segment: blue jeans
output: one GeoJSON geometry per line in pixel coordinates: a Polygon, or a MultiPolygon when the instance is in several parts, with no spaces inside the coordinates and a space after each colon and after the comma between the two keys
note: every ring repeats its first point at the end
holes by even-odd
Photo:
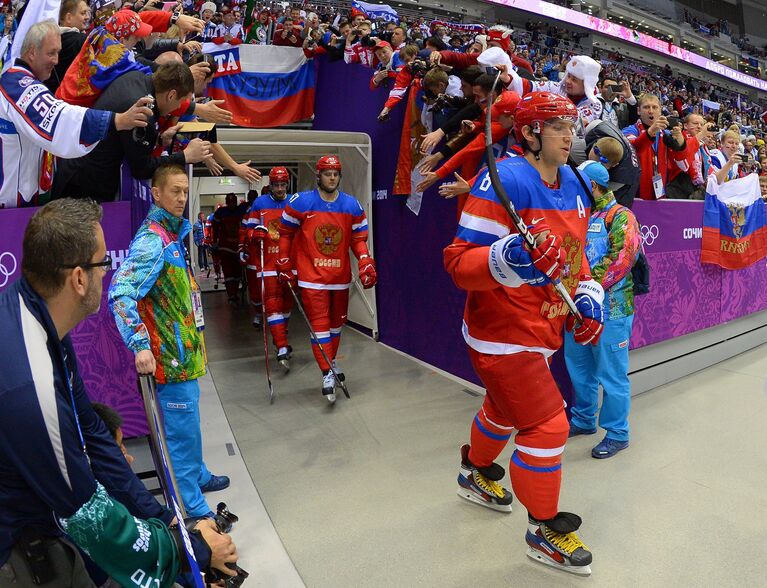
{"type": "Polygon", "coordinates": [[[597,345],[581,345],[575,342],[572,333],[566,332],[564,341],[565,359],[574,390],[574,401],[571,410],[571,424],[584,429],[593,429],[596,425],[596,415],[598,408],[599,384],[603,389],[603,401],[599,416],[599,426],[606,430],[606,437],[616,441],[628,441],[629,437],[628,417],[630,408],[630,384],[628,376],[629,354],[629,343],[634,315],[619,319],[605,320],[603,333],[597,345]]]}
{"type": "Polygon", "coordinates": [[[202,494],[200,487],[208,482],[212,477],[203,460],[199,406],[200,388],[197,379],[190,381],[157,385],[158,396],[163,414],[165,434],[169,453],[181,497],[188,515],[192,517],[205,515],[211,510],[202,494]]]}

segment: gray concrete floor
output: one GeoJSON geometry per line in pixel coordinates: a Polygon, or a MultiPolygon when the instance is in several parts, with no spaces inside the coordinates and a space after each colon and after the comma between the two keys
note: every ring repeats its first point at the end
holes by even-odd
{"type": "MultiPolygon", "coordinates": [[[[205,294],[206,332],[210,371],[245,464],[281,540],[307,587],[314,587],[605,586],[679,587],[708,586],[765,586],[761,541],[767,507],[767,444],[766,347],[761,347],[633,399],[631,448],[609,460],[592,460],[589,450],[602,436],[580,437],[567,444],[564,460],[564,478],[560,507],[583,516],[582,537],[594,554],[591,578],[573,576],[536,564],[526,557],[524,539],[526,512],[517,502],[512,514],[502,514],[463,502],[455,495],[459,446],[468,440],[470,422],[483,399],[467,394],[462,384],[432,371],[348,328],[343,333],[339,362],[346,373],[352,400],[339,397],[336,407],[330,408],[320,394],[320,375],[309,350],[306,331],[297,312],[291,319],[294,370],[283,376],[273,363],[276,403],[268,405],[261,334],[250,325],[250,310],[229,308],[223,294],[205,294]]],[[[499,461],[506,467],[513,447],[511,443],[499,461]]]]}

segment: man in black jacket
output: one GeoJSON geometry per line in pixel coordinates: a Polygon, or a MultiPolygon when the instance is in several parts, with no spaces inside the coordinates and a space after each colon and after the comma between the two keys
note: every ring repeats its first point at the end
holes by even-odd
{"type": "Polygon", "coordinates": [[[149,77],[142,72],[129,72],[116,79],[101,95],[95,103],[95,108],[120,112],[125,109],[123,105],[132,104],[141,96],[152,96],[154,100],[153,117],[149,120],[146,128],[137,132],[110,130],[106,138],[88,155],[76,159],[60,160],[54,179],[53,198],[73,197],[78,198],[92,198],[98,202],[114,201],[119,189],[121,163],[125,161],[128,165],[132,176],[137,179],[150,179],[158,166],[163,162],[182,164],[204,162],[212,157],[210,143],[197,138],[192,140],[183,151],[169,155],[155,156],[154,152],[159,143],[160,134],[159,121],[181,107],[181,103],[192,98],[194,81],[188,65],[178,62],[165,63],[149,77]]]}
{"type": "Polygon", "coordinates": [[[44,83],[54,95],[67,70],[81,49],[87,37],[85,31],[90,18],[90,10],[88,4],[85,0],[62,0],[59,18],[59,23],[61,34],[61,50],[58,57],[58,62],[53,71],[51,77],[44,83]]]}

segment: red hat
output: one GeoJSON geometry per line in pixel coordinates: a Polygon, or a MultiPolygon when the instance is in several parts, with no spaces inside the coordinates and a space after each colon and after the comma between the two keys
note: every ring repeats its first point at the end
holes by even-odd
{"type": "Polygon", "coordinates": [[[516,92],[510,91],[503,91],[493,104],[492,107],[492,117],[495,121],[502,115],[509,115],[513,114],[520,100],[520,96],[516,92]]]}
{"type": "Polygon", "coordinates": [[[357,16],[362,16],[367,19],[367,14],[358,9],[354,8],[352,8],[350,14],[350,20],[355,18],[357,16]]]}
{"type": "Polygon", "coordinates": [[[138,14],[129,10],[121,10],[114,13],[105,23],[105,27],[108,32],[118,39],[127,37],[134,34],[140,38],[145,37],[152,33],[152,27],[148,24],[143,22],[138,14]]]}
{"type": "Polygon", "coordinates": [[[273,167],[269,173],[269,177],[270,183],[285,182],[287,183],[289,180],[289,175],[288,170],[284,167],[280,166],[278,167],[273,167]]]}
{"type": "Polygon", "coordinates": [[[392,47],[390,43],[386,41],[380,40],[375,44],[374,49],[387,48],[392,49],[392,47]]]}
{"type": "Polygon", "coordinates": [[[514,131],[517,141],[523,141],[522,128],[529,125],[537,133],[541,132],[543,123],[553,118],[561,118],[576,122],[578,118],[578,111],[575,105],[566,97],[548,92],[533,92],[523,97],[519,102],[514,112],[514,131]]]}
{"type": "Polygon", "coordinates": [[[341,163],[339,159],[336,155],[327,155],[321,157],[318,161],[316,167],[318,173],[325,170],[336,170],[341,172],[342,168],[341,163]]]}
{"type": "Polygon", "coordinates": [[[511,46],[511,35],[512,31],[503,27],[491,27],[487,33],[487,42],[488,44],[492,42],[498,43],[505,52],[508,52],[511,46]]]}

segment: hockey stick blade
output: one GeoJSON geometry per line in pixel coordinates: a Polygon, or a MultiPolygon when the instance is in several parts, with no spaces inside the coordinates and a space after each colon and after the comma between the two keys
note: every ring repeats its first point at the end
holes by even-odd
{"type": "Polygon", "coordinates": [[[323,346],[319,341],[299,298],[292,283],[288,281],[287,284],[295,301],[296,305],[305,321],[309,330],[313,341],[315,341],[324,359],[328,365],[336,381],[341,387],[347,399],[351,399],[345,383],[339,379],[338,374],[328,356],[323,346]]]}
{"type": "MultiPolygon", "coordinates": [[[[492,105],[495,100],[495,92],[503,71],[499,70],[491,89],[486,108],[485,135],[486,156],[488,172],[492,186],[502,205],[509,215],[515,227],[531,250],[536,246],[535,238],[529,231],[527,225],[517,212],[500,179],[497,169],[495,155],[492,148],[492,105]]],[[[573,315],[578,323],[582,322],[582,317],[565,286],[558,280],[551,280],[555,290],[573,315]]]]}

